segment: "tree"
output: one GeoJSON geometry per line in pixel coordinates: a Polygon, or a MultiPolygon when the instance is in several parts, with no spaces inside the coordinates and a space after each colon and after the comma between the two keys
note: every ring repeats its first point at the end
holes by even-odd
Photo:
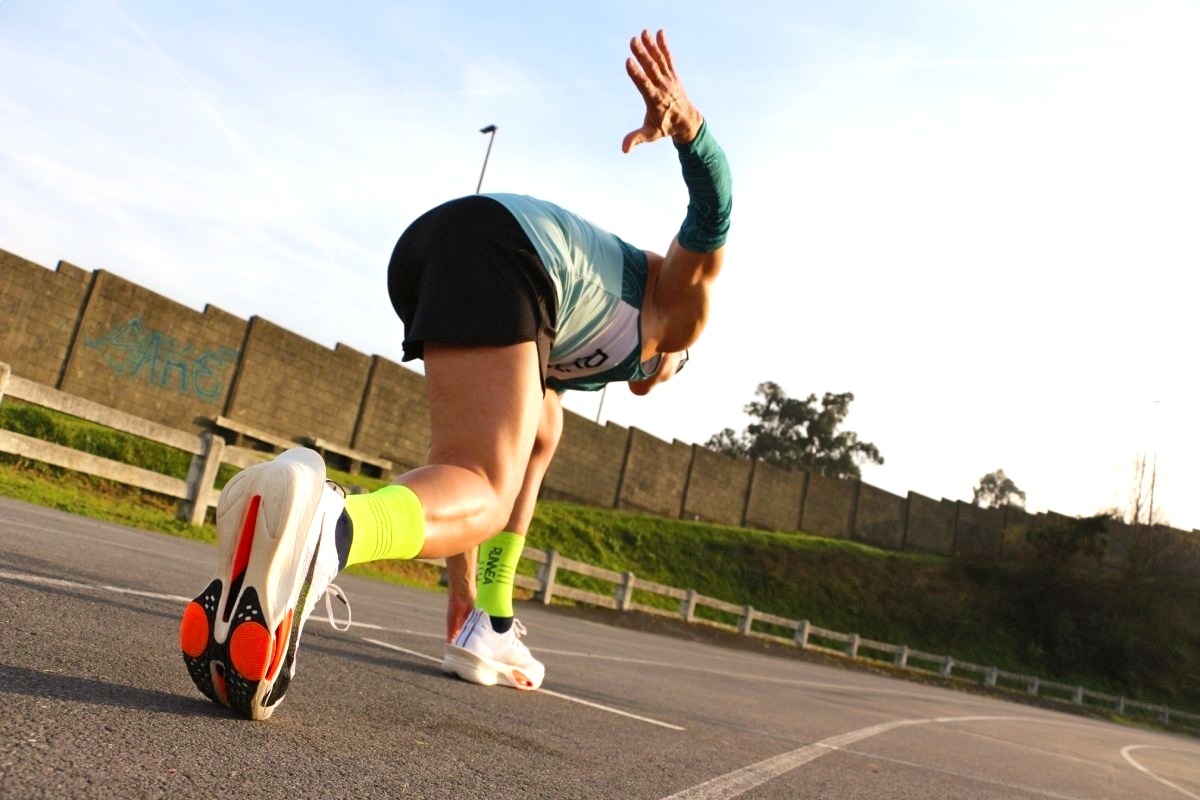
{"type": "Polygon", "coordinates": [[[712,436],[705,445],[709,449],[729,455],[748,457],[780,466],[806,468],[828,477],[838,478],[861,477],[859,464],[867,462],[883,465],[884,460],[875,444],[859,441],[857,433],[838,429],[849,413],[849,406],[855,396],[851,393],[824,393],[819,405],[815,394],[803,400],[788,397],[780,386],[771,381],[758,384],[756,395],[760,398],[747,405],[743,410],[755,420],[740,433],[728,428],[712,436]]]}
{"type": "Polygon", "coordinates": [[[1157,480],[1157,459],[1155,454],[1150,464],[1144,451],[1136,455],[1132,464],[1132,474],[1130,483],[1128,505],[1125,515],[1125,521],[1136,528],[1140,525],[1166,525],[1167,521],[1163,509],[1155,506],[1155,495],[1157,480]]]}
{"type": "Polygon", "coordinates": [[[991,473],[985,475],[980,479],[979,484],[973,491],[973,505],[989,508],[998,508],[1008,506],[1024,507],[1026,498],[1025,492],[1019,489],[1011,479],[1006,475],[1001,468],[991,473]]]}

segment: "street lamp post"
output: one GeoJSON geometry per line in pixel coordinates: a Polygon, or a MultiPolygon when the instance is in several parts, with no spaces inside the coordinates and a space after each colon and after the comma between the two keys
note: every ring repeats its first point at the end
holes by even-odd
{"type": "Polygon", "coordinates": [[[485,172],[497,129],[497,125],[492,124],[480,129],[480,133],[486,134],[490,134],[489,142],[476,190],[476,195],[480,192],[484,175],[485,172]]]}

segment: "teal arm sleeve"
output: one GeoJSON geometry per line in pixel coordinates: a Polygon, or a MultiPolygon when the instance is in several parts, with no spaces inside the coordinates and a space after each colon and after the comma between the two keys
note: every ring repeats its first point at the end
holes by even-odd
{"type": "Polygon", "coordinates": [[[684,180],[689,192],[689,202],[687,214],[677,237],[681,246],[694,253],[713,252],[724,245],[729,228],[732,205],[732,181],[728,164],[723,151],[709,132],[705,120],[696,137],[686,145],[676,144],[684,180]]]}

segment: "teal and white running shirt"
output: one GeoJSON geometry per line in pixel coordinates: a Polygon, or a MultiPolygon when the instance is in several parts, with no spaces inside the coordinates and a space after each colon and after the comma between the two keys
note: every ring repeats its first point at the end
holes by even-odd
{"type": "Polygon", "coordinates": [[[554,389],[598,390],[608,383],[646,378],[641,366],[640,313],[649,269],[645,253],[577,215],[551,203],[523,195],[486,194],[506,208],[514,216],[534,246],[557,292],[558,306],[557,334],[548,359],[547,386],[554,389]]]}

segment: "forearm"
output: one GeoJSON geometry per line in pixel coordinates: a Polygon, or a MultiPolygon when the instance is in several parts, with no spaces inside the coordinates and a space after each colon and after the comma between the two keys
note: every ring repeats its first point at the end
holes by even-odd
{"type": "Polygon", "coordinates": [[[684,180],[689,192],[689,201],[687,214],[677,237],[679,244],[691,253],[712,253],[723,247],[729,230],[732,207],[732,180],[727,160],[723,151],[704,122],[691,140],[683,143],[675,139],[675,146],[678,152],[684,180]]]}

